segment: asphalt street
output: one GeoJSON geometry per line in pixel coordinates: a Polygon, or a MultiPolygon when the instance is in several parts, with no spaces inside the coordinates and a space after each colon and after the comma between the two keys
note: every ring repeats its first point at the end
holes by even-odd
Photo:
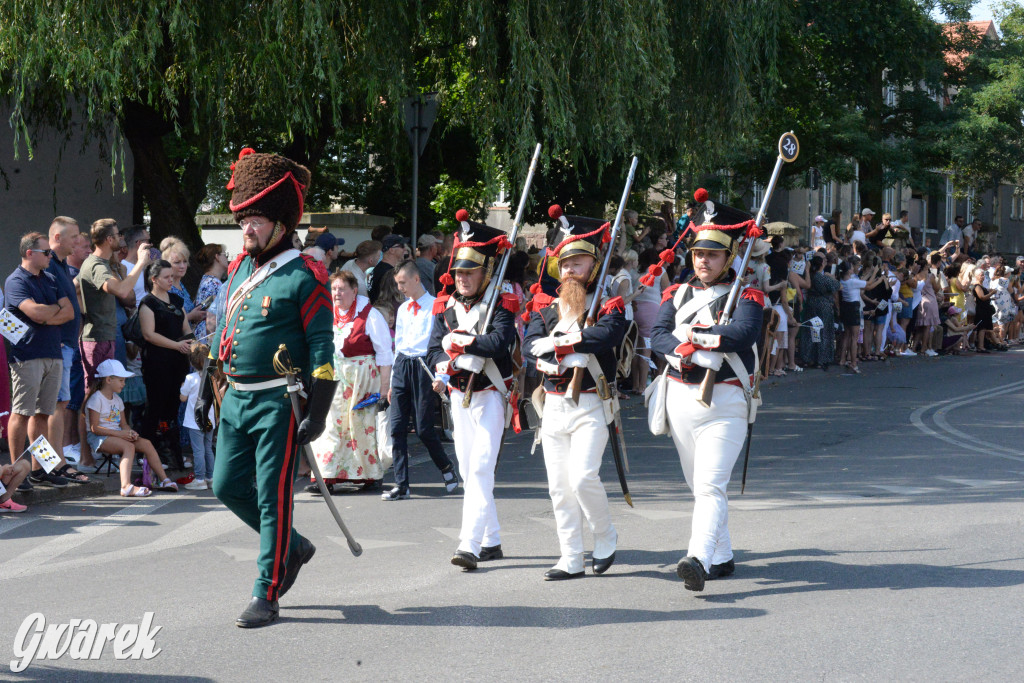
{"type": "Polygon", "coordinates": [[[439,474],[428,461],[412,468],[413,499],[387,504],[376,494],[338,495],[334,499],[366,552],[353,558],[321,499],[299,492],[295,505],[296,525],[319,549],[281,605],[281,619],[269,628],[247,632],[232,625],[250,595],[258,539],[208,492],[184,492],[131,503],[116,496],[35,506],[26,514],[0,517],[0,649],[15,659],[17,630],[29,615],[40,612],[51,626],[81,619],[137,625],[151,611],[159,655],[147,660],[118,660],[108,645],[96,660],[34,661],[19,675],[0,662],[0,676],[20,680],[473,680],[669,680],[1019,680],[1024,677],[1024,513],[1023,350],[1000,354],[866,364],[860,377],[812,370],[768,383],[755,432],[746,494],[739,495],[740,461],[730,488],[730,526],[736,550],[737,573],[697,594],[685,591],[674,570],[688,540],[692,506],[670,438],[650,436],[640,399],[625,402],[634,509],[624,504],[608,452],[602,473],[619,536],[618,561],[607,575],[566,582],[543,582],[542,575],[557,559],[558,548],[541,453],[530,455],[531,432],[509,437],[498,469],[497,502],[506,558],[465,574],[449,564],[461,517],[461,495],[444,496],[439,474]]]}

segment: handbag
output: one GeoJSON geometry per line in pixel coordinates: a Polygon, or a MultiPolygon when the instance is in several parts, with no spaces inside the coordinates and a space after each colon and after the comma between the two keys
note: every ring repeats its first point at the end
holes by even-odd
{"type": "Polygon", "coordinates": [[[667,389],[669,380],[667,376],[669,367],[667,364],[664,372],[653,380],[651,384],[644,390],[645,404],[648,409],[648,427],[653,435],[663,435],[668,433],[667,406],[667,389]]]}

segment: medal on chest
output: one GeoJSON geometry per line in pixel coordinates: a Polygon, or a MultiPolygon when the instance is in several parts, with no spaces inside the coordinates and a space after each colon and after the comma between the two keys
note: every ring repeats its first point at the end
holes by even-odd
{"type": "Polygon", "coordinates": [[[271,303],[271,296],[265,296],[262,298],[261,309],[261,315],[266,318],[269,314],[269,310],[271,303]]]}

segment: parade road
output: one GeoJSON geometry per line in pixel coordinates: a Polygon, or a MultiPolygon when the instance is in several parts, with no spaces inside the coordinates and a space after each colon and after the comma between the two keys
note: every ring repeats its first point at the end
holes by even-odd
{"type": "Polygon", "coordinates": [[[687,592],[674,572],[688,540],[692,505],[671,440],[649,435],[640,399],[624,403],[634,509],[623,502],[609,454],[602,472],[619,536],[617,562],[606,575],[548,583],[541,577],[557,558],[558,548],[541,452],[530,455],[531,434],[509,435],[498,469],[496,493],[505,557],[466,574],[449,564],[461,518],[461,493],[445,497],[437,470],[429,462],[412,467],[412,500],[384,504],[377,493],[333,497],[366,552],[353,558],[322,500],[296,489],[295,524],[319,549],[281,604],[281,619],[265,629],[241,630],[233,621],[249,600],[258,538],[208,492],[161,494],[136,502],[114,497],[40,505],[0,519],[0,647],[11,660],[30,659],[19,675],[4,661],[0,677],[21,680],[571,680],[1019,680],[1024,677],[1024,440],[1020,424],[1024,402],[1024,351],[999,354],[867,364],[859,377],[812,370],[767,385],[755,430],[746,494],[739,495],[740,459],[730,489],[730,526],[738,564],[734,577],[710,582],[703,593],[687,592]],[[134,659],[117,657],[113,643],[73,647],[62,653],[38,637],[33,660],[30,615],[41,614],[47,627],[65,625],[65,637],[82,632],[82,622],[136,626],[125,638],[142,631],[149,611],[148,651],[134,659]]]}

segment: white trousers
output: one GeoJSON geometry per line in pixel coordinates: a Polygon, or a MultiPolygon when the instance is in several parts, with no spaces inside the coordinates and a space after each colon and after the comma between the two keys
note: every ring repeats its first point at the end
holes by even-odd
{"type": "Polygon", "coordinates": [[[601,559],[609,557],[616,549],[617,533],[612,523],[605,489],[599,477],[599,470],[609,435],[600,398],[594,393],[582,393],[578,407],[572,404],[571,398],[549,393],[545,399],[542,427],[542,444],[560,547],[561,557],[554,567],[573,574],[585,570],[582,522],[584,515],[594,536],[594,557],[601,559]]]}
{"type": "Polygon", "coordinates": [[[450,393],[453,425],[453,437],[459,469],[464,485],[463,511],[459,550],[479,556],[482,547],[500,545],[499,526],[493,494],[496,467],[504,425],[504,402],[496,390],[486,390],[473,393],[469,409],[462,407],[464,393],[454,389],[450,393]]]}
{"type": "Polygon", "coordinates": [[[720,564],[732,559],[733,555],[728,527],[728,510],[727,487],[746,435],[747,423],[747,406],[742,388],[723,383],[715,385],[711,407],[705,408],[697,401],[700,391],[699,385],[687,385],[669,379],[667,400],[670,431],[679,455],[685,479],[695,498],[692,526],[687,555],[698,558],[708,571],[712,564],[720,564]]]}

